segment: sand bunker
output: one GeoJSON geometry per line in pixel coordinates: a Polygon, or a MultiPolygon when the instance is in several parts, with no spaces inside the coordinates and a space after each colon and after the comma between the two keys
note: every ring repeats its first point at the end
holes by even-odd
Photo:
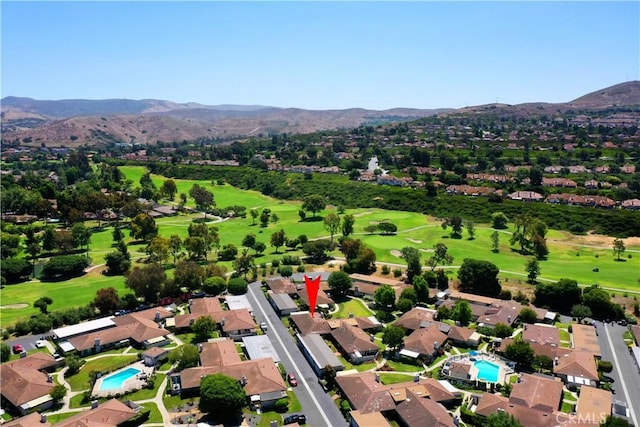
{"type": "Polygon", "coordinates": [[[0,306],[0,309],[21,309],[29,307],[29,305],[25,303],[17,303],[19,304],[14,304],[4,305],[0,306]]]}
{"type": "Polygon", "coordinates": [[[423,241],[415,239],[409,238],[405,238],[409,241],[415,244],[421,244],[422,242],[423,241]]]}
{"type": "Polygon", "coordinates": [[[398,257],[401,257],[402,256],[402,252],[398,250],[392,250],[390,251],[391,255],[398,257]]]}
{"type": "Polygon", "coordinates": [[[370,211],[364,211],[366,212],[362,212],[357,214],[352,215],[355,217],[360,217],[374,213],[370,211]]]}

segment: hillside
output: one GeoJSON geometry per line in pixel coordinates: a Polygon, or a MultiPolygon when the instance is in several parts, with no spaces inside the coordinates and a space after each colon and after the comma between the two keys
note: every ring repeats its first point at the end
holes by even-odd
{"type": "Polygon", "coordinates": [[[155,143],[160,140],[166,142],[205,139],[228,139],[252,136],[264,136],[274,133],[308,133],[323,130],[357,127],[364,124],[378,124],[396,121],[406,121],[439,114],[467,115],[489,113],[504,116],[526,117],[535,114],[556,114],[574,110],[593,110],[640,105],[640,81],[630,81],[596,91],[565,103],[553,103],[535,102],[515,105],[493,104],[468,107],[460,109],[421,109],[399,108],[381,111],[356,108],[341,110],[309,110],[293,108],[281,108],[252,105],[224,105],[210,106],[193,103],[178,103],[160,100],[128,100],[124,99],[43,101],[28,98],[8,97],[2,99],[2,139],[7,142],[19,141],[27,145],[71,146],[115,142],[155,143]]]}

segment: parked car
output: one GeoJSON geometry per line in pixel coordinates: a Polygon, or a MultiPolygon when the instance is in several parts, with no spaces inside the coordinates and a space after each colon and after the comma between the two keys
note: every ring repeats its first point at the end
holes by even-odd
{"type": "Polygon", "coordinates": [[[302,424],[306,424],[306,416],[303,414],[294,414],[288,416],[284,418],[284,424],[290,424],[295,423],[302,424]]]}
{"type": "Polygon", "coordinates": [[[267,322],[261,322],[260,325],[261,330],[266,333],[268,329],[268,327],[266,323],[267,322]]]}
{"type": "Polygon", "coordinates": [[[287,376],[287,380],[292,387],[296,387],[298,384],[298,383],[297,379],[294,374],[289,373],[287,376]]]}
{"type": "Polygon", "coordinates": [[[41,348],[46,347],[46,341],[44,340],[38,340],[35,342],[35,346],[38,348],[41,348]]]}
{"type": "Polygon", "coordinates": [[[24,350],[23,346],[19,344],[14,344],[12,348],[14,354],[18,354],[23,352],[24,350]]]}

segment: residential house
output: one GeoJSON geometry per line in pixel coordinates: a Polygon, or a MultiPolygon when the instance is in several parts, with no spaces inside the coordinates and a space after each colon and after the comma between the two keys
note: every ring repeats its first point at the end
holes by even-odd
{"type": "Polygon", "coordinates": [[[560,409],[562,401],[563,384],[559,379],[540,375],[520,374],[517,382],[513,386],[509,399],[510,403],[522,405],[534,409],[550,413],[560,409]]]}
{"type": "Polygon", "coordinates": [[[142,358],[146,366],[158,366],[164,360],[168,358],[169,350],[164,348],[158,347],[152,347],[142,353],[142,358]]]}
{"type": "Polygon", "coordinates": [[[334,352],[328,345],[321,335],[317,334],[310,334],[303,336],[299,334],[296,334],[298,345],[303,354],[318,377],[322,377],[326,367],[329,366],[333,367],[337,371],[341,371],[345,368],[336,356],[334,352]]]}
{"type": "Polygon", "coordinates": [[[174,323],[175,330],[190,329],[197,318],[209,315],[213,318],[215,313],[223,312],[224,310],[217,297],[204,297],[206,298],[190,299],[189,302],[189,313],[175,316],[174,323]]]}
{"type": "Polygon", "coordinates": [[[597,426],[609,416],[611,415],[612,409],[612,394],[610,391],[584,385],[580,389],[578,400],[575,409],[578,419],[583,423],[597,426]]]}
{"type": "Polygon", "coordinates": [[[602,356],[595,326],[578,324],[572,324],[573,348],[579,350],[584,350],[590,352],[598,358],[602,356]]]}
{"type": "Polygon", "coordinates": [[[317,334],[326,335],[330,334],[332,330],[327,321],[322,317],[320,313],[315,312],[313,318],[308,310],[302,312],[292,313],[289,319],[291,326],[302,335],[317,334]]]}
{"type": "Polygon", "coordinates": [[[128,424],[126,422],[137,416],[138,412],[126,404],[116,399],[112,399],[103,403],[92,406],[90,410],[81,411],[61,421],[53,423],[47,420],[47,415],[34,412],[30,414],[3,424],[6,427],[31,427],[35,426],[44,427],[120,427],[128,424]]]}
{"type": "Polygon", "coordinates": [[[508,194],[507,198],[514,200],[529,202],[533,201],[538,203],[544,199],[543,195],[539,193],[531,191],[517,191],[512,193],[508,194]]]}
{"type": "Polygon", "coordinates": [[[213,318],[220,326],[223,336],[231,338],[236,341],[240,341],[242,337],[256,335],[256,331],[257,325],[251,313],[245,308],[240,309],[228,310],[214,313],[213,318]]]}
{"type": "Polygon", "coordinates": [[[50,408],[54,402],[49,394],[55,384],[51,376],[45,372],[54,370],[58,363],[52,356],[46,353],[38,352],[0,365],[0,393],[4,401],[9,403],[19,413],[24,415],[30,412],[42,410],[50,408]]]}
{"type": "Polygon", "coordinates": [[[394,325],[403,327],[406,331],[413,331],[418,329],[433,322],[436,314],[435,310],[419,307],[415,307],[405,313],[398,319],[394,323],[394,325]]]}
{"type": "Polygon", "coordinates": [[[291,296],[295,295],[297,292],[297,288],[295,284],[289,279],[281,278],[275,278],[273,279],[267,279],[266,284],[267,288],[276,294],[287,294],[291,296]]]}
{"type": "Polygon", "coordinates": [[[275,293],[268,289],[267,294],[268,300],[275,310],[280,316],[286,316],[291,314],[294,312],[299,311],[299,307],[295,302],[288,294],[284,293],[275,293]]]}
{"type": "Polygon", "coordinates": [[[640,210],[640,199],[634,198],[636,199],[628,199],[621,202],[621,208],[625,209],[636,210],[640,210]]]}
{"type": "Polygon", "coordinates": [[[560,336],[559,331],[556,327],[549,325],[541,325],[537,324],[533,325],[529,324],[523,324],[523,330],[522,339],[531,343],[533,342],[542,344],[553,345],[559,347],[560,345],[560,336]]]}
{"type": "Polygon", "coordinates": [[[364,414],[357,410],[354,410],[349,412],[351,417],[350,427],[390,427],[392,426],[389,422],[384,416],[381,412],[371,412],[364,414]]]}
{"type": "Polygon", "coordinates": [[[440,331],[439,326],[434,324],[427,328],[421,328],[416,330],[404,339],[404,349],[418,354],[418,357],[425,359],[429,363],[440,353],[443,351],[442,346],[448,338],[447,335],[440,331]]]}
{"type": "Polygon", "coordinates": [[[464,327],[456,326],[452,326],[449,331],[448,338],[451,340],[453,345],[457,346],[466,347],[477,347],[480,343],[481,335],[474,330],[464,327]]]}
{"type": "Polygon", "coordinates": [[[447,412],[446,408],[439,403],[423,396],[415,394],[411,390],[407,390],[407,395],[406,399],[397,405],[396,409],[399,419],[399,424],[408,427],[455,427],[452,416],[447,412]]]}
{"type": "Polygon", "coordinates": [[[574,350],[571,352],[567,353],[562,357],[555,357],[554,362],[553,372],[566,383],[578,386],[584,385],[597,386],[599,379],[596,360],[593,352],[585,350],[574,350]]]}
{"type": "Polygon", "coordinates": [[[477,402],[475,413],[485,417],[497,412],[506,412],[528,427],[556,427],[559,425],[569,424],[574,419],[568,414],[557,411],[551,413],[510,402],[510,399],[497,394],[488,393],[484,393],[477,402]]]}
{"type": "Polygon", "coordinates": [[[345,357],[353,363],[360,363],[372,360],[376,357],[380,349],[371,336],[359,328],[343,323],[340,327],[332,331],[331,335],[337,346],[342,352],[345,357]]]}
{"type": "Polygon", "coordinates": [[[217,374],[222,374],[232,377],[239,381],[243,388],[249,403],[254,407],[268,408],[273,406],[277,400],[286,396],[287,386],[284,382],[273,358],[266,358],[242,361],[236,349],[233,341],[226,339],[202,344],[200,360],[201,366],[187,369],[171,376],[171,386],[172,394],[192,395],[198,392],[202,376],[217,374]]]}

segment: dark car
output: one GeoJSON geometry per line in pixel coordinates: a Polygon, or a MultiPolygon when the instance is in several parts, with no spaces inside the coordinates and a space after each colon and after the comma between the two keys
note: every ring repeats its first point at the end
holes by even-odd
{"type": "Polygon", "coordinates": [[[284,424],[294,424],[292,423],[306,424],[306,416],[303,414],[294,414],[288,416],[284,418],[284,424]]]}
{"type": "Polygon", "coordinates": [[[297,377],[296,379],[295,375],[290,373],[290,374],[287,375],[287,380],[292,387],[296,387],[298,384],[297,377]]]}

